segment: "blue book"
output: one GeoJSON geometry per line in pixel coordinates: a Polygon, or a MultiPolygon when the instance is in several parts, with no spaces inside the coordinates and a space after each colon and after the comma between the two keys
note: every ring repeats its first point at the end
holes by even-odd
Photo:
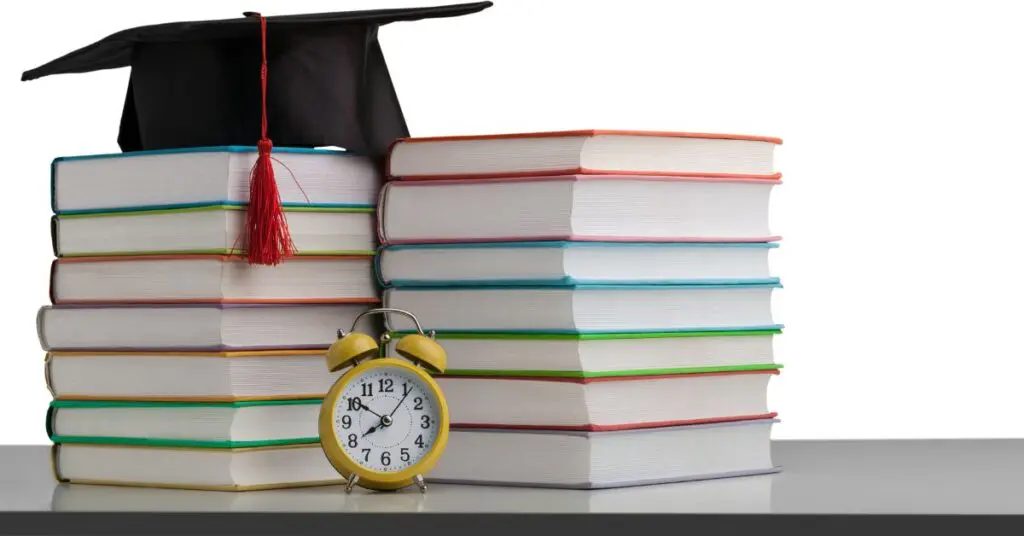
{"type": "Polygon", "coordinates": [[[376,274],[381,285],[387,287],[536,286],[560,287],[597,284],[676,285],[778,284],[780,280],[770,274],[769,252],[779,245],[775,242],[699,243],[677,242],[610,242],[530,241],[522,242],[462,243],[389,245],[381,248],[376,260],[376,274]]]}

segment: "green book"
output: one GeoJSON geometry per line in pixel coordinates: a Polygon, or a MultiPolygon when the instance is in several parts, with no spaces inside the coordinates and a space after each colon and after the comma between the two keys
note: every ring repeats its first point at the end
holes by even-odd
{"type": "MultiPolygon", "coordinates": [[[[436,338],[446,351],[448,358],[446,376],[487,376],[593,378],[666,375],[699,373],[779,370],[783,366],[774,361],[773,338],[781,329],[743,331],[699,331],[620,333],[490,333],[438,332],[436,338]]],[[[393,332],[396,340],[405,332],[393,332]]]]}
{"type": "MultiPolygon", "coordinates": [[[[244,254],[245,206],[223,204],[183,208],[59,214],[52,217],[51,236],[55,255],[63,257],[85,257],[121,255],[167,255],[200,254],[235,255],[244,254]]],[[[284,209],[292,240],[299,255],[372,255],[375,251],[376,230],[375,209],[366,207],[303,207],[289,206],[284,209]]]]}
{"type": "Polygon", "coordinates": [[[46,425],[50,440],[58,444],[76,443],[199,448],[246,448],[319,443],[317,424],[322,399],[301,399],[295,400],[220,402],[163,402],[54,400],[49,407],[46,425]]]}

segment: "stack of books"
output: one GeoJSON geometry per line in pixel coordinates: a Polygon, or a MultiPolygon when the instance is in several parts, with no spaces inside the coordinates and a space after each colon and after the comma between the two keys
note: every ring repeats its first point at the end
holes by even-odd
{"type": "MultiPolygon", "coordinates": [[[[779,239],[769,231],[769,198],[781,178],[774,168],[775,138],[654,132],[580,131],[533,134],[403,139],[392,146],[378,214],[382,247],[377,264],[386,306],[412,311],[448,351],[448,370],[439,380],[451,410],[452,431],[446,452],[428,477],[429,481],[581,488],[600,488],[775,472],[770,452],[770,431],[777,415],[767,405],[768,380],[780,370],[773,356],[773,339],[782,329],[772,318],[771,298],[780,281],[770,274],[769,253],[779,239]]],[[[395,316],[386,328],[400,334],[413,330],[410,322],[395,316]]]]}
{"type": "Polygon", "coordinates": [[[339,482],[340,478],[318,446],[317,419],[321,400],[338,376],[328,372],[323,359],[339,328],[348,329],[358,314],[381,302],[372,264],[376,245],[375,208],[382,176],[369,159],[339,151],[275,148],[275,174],[297,255],[270,266],[247,263],[244,226],[255,147],[214,147],[58,158],[52,164],[52,234],[55,257],[51,273],[50,305],[39,309],[39,339],[47,353],[46,380],[54,399],[47,417],[47,430],[54,443],[54,472],[64,481],[200,489],[255,489],[339,482]]]}

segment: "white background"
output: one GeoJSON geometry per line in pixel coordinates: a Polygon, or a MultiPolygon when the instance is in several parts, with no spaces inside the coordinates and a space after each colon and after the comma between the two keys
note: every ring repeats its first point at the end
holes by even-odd
{"type": "MultiPolygon", "coordinates": [[[[1024,123],[1021,15],[1012,2],[870,1],[557,1],[498,0],[496,7],[468,17],[385,25],[380,36],[413,135],[465,134],[591,128],[701,131],[770,135],[785,139],[776,159],[785,179],[773,198],[772,230],[785,237],[772,265],[786,286],[776,297],[777,318],[788,326],[776,347],[785,370],[771,385],[770,403],[783,419],[775,438],[1011,437],[1024,434],[1020,304],[1024,123]]],[[[55,156],[114,151],[128,69],[19,82],[20,73],[124,28],[153,23],[235,17],[249,9],[274,14],[431,5],[427,2],[217,0],[164,2],[14,2],[5,8],[0,85],[3,276],[3,362],[0,368],[0,443],[46,443],[42,419],[48,402],[34,322],[37,308],[46,302],[50,260],[48,166],[55,156]]]]}

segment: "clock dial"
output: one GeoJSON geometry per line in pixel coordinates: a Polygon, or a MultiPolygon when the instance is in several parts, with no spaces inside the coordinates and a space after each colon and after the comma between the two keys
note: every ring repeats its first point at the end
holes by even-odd
{"type": "Polygon", "coordinates": [[[438,436],[440,421],[440,405],[427,385],[412,372],[396,367],[374,367],[351,379],[333,407],[334,433],[343,451],[354,461],[367,469],[378,472],[397,472],[413,466],[431,451],[438,436]]]}

